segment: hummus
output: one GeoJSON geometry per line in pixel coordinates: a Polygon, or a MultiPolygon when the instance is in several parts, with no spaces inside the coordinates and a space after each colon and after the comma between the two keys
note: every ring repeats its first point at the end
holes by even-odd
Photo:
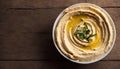
{"type": "Polygon", "coordinates": [[[55,27],[54,35],[55,39],[55,44],[56,42],[57,47],[63,55],[67,56],[66,57],[76,61],[86,62],[98,59],[107,53],[111,48],[114,42],[115,34],[115,30],[113,22],[110,17],[104,10],[99,7],[92,4],[77,4],[70,7],[69,7],[62,12],[62,15],[59,19],[55,27]],[[90,36],[90,34],[95,34],[95,36],[91,37],[91,41],[88,41],[84,39],[79,39],[76,34],[75,36],[75,31],[79,29],[84,28],[84,24],[85,22],[87,26],[89,31],[87,35],[85,36],[90,36]]]}

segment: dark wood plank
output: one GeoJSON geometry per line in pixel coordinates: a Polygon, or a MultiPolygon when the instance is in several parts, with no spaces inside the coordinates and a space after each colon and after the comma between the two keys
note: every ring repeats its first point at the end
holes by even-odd
{"type": "Polygon", "coordinates": [[[120,61],[102,61],[95,63],[87,65],[83,65],[74,63],[67,61],[61,62],[57,62],[51,61],[53,62],[43,61],[0,61],[0,69],[94,69],[92,68],[97,69],[119,69],[120,68],[119,64],[120,66],[120,61]]]}
{"type": "Polygon", "coordinates": [[[120,58],[120,54],[119,56],[120,50],[119,52],[120,48],[120,38],[119,40],[120,34],[119,36],[120,32],[120,14],[117,12],[120,12],[120,8],[115,8],[117,9],[113,8],[109,9],[110,8],[106,8],[106,10],[110,15],[112,17],[116,27],[116,39],[114,47],[110,54],[109,56],[108,54],[108,58],[105,58],[109,60],[110,59],[115,56],[116,58],[120,58]]]}
{"type": "MultiPolygon", "coordinates": [[[[52,34],[51,36],[52,30],[52,25],[54,24],[54,20],[55,20],[57,16],[63,9],[44,9],[26,10],[16,9],[18,10],[13,9],[10,9],[6,10],[0,10],[0,60],[64,60],[64,58],[59,54],[54,46],[52,39],[52,34]]],[[[119,11],[120,13],[120,8],[105,8],[112,17],[115,22],[116,27],[117,31],[117,37],[120,37],[120,27],[119,29],[120,23],[120,16],[119,11]]],[[[117,38],[115,44],[115,46],[110,54],[104,59],[102,60],[120,60],[120,40],[119,38],[117,38]]]]}
{"type": "Polygon", "coordinates": [[[6,33],[11,32],[18,32],[16,31],[23,32],[46,32],[51,33],[52,27],[53,24],[57,16],[62,10],[63,9],[42,9],[30,10],[26,10],[22,9],[24,10],[18,9],[20,10],[11,9],[7,9],[9,10],[0,10],[0,27],[1,31],[8,32],[6,33]]]}
{"type": "Polygon", "coordinates": [[[66,0],[68,1],[60,0],[51,0],[53,1],[49,0],[0,0],[0,8],[44,8],[59,7],[66,7],[76,3],[93,3],[103,7],[108,7],[109,5],[109,7],[113,6],[114,7],[118,6],[119,8],[120,4],[120,0],[66,0]]]}

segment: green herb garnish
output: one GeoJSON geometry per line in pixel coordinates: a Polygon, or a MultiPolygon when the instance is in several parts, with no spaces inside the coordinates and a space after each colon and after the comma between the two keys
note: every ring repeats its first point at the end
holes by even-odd
{"type": "Polygon", "coordinates": [[[84,39],[89,42],[93,40],[91,38],[97,34],[90,34],[90,30],[88,28],[87,23],[84,23],[84,25],[83,29],[76,30],[74,34],[81,40],[85,40],[84,39]]]}
{"type": "Polygon", "coordinates": [[[91,38],[97,34],[90,34],[87,38],[88,43],[89,42],[93,40],[91,38]]]}

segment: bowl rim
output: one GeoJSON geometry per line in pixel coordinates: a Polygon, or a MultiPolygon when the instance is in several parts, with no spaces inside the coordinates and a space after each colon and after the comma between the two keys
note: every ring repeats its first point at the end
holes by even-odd
{"type": "Polygon", "coordinates": [[[89,64],[97,62],[103,59],[104,58],[110,53],[114,46],[116,38],[116,31],[115,24],[111,16],[110,17],[110,13],[109,15],[108,12],[106,10],[95,4],[89,3],[77,3],[75,4],[74,4],[70,6],[66,7],[69,8],[77,5],[81,5],[79,4],[84,5],[92,5],[101,10],[105,13],[112,22],[113,29],[114,31],[114,35],[113,42],[109,50],[103,55],[101,57],[91,61],[83,62],[77,61],[69,58],[64,54],[62,53],[58,47],[56,42],[55,39],[54,35],[56,26],[57,25],[59,20],[64,14],[65,13],[63,13],[66,8],[64,9],[63,10],[61,13],[60,12],[56,19],[53,26],[52,32],[52,36],[53,42],[56,48],[61,55],[70,61],[75,62],[73,63],[84,64],[89,64]]]}

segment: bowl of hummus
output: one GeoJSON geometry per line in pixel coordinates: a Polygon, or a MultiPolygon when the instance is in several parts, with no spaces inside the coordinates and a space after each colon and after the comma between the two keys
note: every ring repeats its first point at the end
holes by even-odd
{"type": "Polygon", "coordinates": [[[79,4],[75,4],[63,10],[58,16],[54,24],[52,33],[53,41],[55,45],[55,46],[60,53],[62,55],[69,60],[76,63],[83,64],[87,64],[96,62],[102,59],[108,55],[112,49],[113,48],[116,37],[116,31],[114,23],[112,19],[108,13],[105,10],[98,6],[94,4],[86,3],[77,3],[79,4]]]}

